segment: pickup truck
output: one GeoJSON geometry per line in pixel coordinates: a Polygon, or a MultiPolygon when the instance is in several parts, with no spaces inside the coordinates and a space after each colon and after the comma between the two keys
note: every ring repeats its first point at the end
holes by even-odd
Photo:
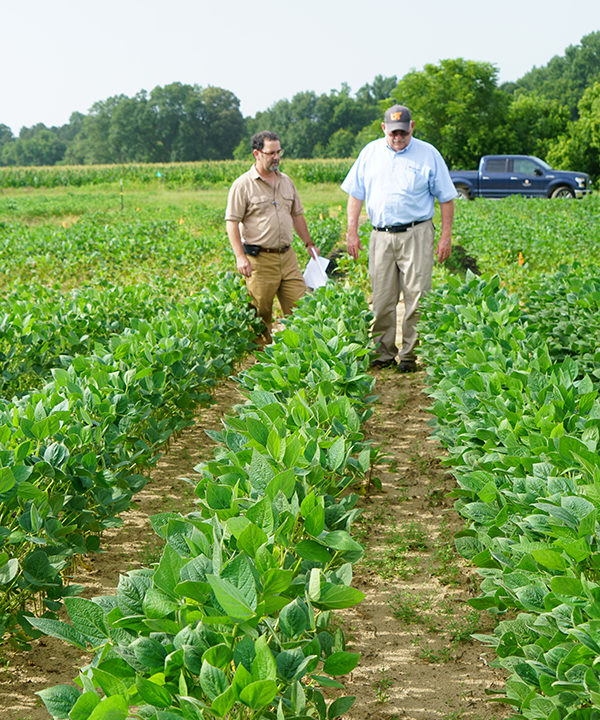
{"type": "Polygon", "coordinates": [[[479,169],[474,171],[451,171],[450,174],[460,199],[473,199],[477,197],[497,198],[512,195],[522,195],[530,197],[569,198],[580,197],[591,192],[589,177],[586,173],[551,169],[549,165],[537,157],[524,155],[487,155],[480,158],[479,169]]]}

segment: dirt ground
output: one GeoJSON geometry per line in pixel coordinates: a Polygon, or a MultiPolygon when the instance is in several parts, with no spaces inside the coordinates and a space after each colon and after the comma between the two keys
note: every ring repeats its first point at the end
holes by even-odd
{"type": "MultiPolygon", "coordinates": [[[[427,397],[422,393],[423,373],[402,376],[389,369],[376,371],[376,390],[380,399],[367,426],[368,437],[384,449],[388,459],[375,469],[383,489],[374,489],[360,498],[364,518],[356,528],[356,538],[366,546],[365,558],[355,567],[355,585],[367,595],[359,607],[340,612],[338,623],[344,628],[350,651],[362,653],[359,665],[345,680],[347,695],[357,696],[353,708],[343,717],[347,720],[495,720],[511,716],[507,706],[491,702],[485,691],[503,687],[503,677],[489,666],[492,659],[483,646],[468,639],[471,633],[489,630],[491,620],[472,611],[465,601],[477,594],[474,575],[454,553],[451,534],[462,525],[446,495],[454,483],[438,462],[443,453],[428,431],[427,397]]],[[[147,518],[156,512],[193,509],[193,491],[180,477],[193,477],[193,465],[212,456],[212,443],[203,431],[220,426],[220,417],[241,399],[232,380],[219,387],[214,405],[199,412],[195,425],[182,433],[152,471],[149,483],[123,518],[123,527],[107,533],[101,546],[107,551],[86,559],[75,573],[74,581],[85,586],[85,597],[115,593],[119,573],[157,560],[161,552],[147,518]]],[[[34,692],[59,683],[71,683],[87,656],[57,640],[46,638],[35,641],[33,651],[26,653],[0,648],[0,708],[3,720],[48,720],[48,713],[34,692]]]]}

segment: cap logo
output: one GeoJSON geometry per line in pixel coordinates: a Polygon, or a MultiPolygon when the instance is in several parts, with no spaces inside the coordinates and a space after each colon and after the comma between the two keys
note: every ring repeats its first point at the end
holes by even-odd
{"type": "Polygon", "coordinates": [[[402,112],[391,113],[390,117],[392,121],[397,121],[402,119],[402,112]]]}

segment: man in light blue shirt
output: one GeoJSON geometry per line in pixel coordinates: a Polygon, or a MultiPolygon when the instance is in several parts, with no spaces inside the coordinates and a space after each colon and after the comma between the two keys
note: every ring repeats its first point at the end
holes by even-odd
{"type": "Polygon", "coordinates": [[[442,156],[432,145],[413,137],[414,125],[409,109],[399,104],[387,109],[382,127],[385,137],[366,144],[340,187],[348,194],[347,219],[347,252],[356,260],[362,247],[358,234],[359,217],[364,203],[373,228],[369,244],[369,265],[375,318],[373,333],[379,354],[372,364],[379,367],[396,366],[402,373],[416,370],[415,348],[417,341],[418,304],[421,296],[431,289],[434,248],[434,229],[432,221],[435,198],[440,204],[442,227],[436,250],[438,262],[444,261],[450,256],[454,201],[457,194],[442,156]],[[404,302],[404,316],[402,326],[402,346],[396,364],[396,308],[402,291],[404,302]]]}

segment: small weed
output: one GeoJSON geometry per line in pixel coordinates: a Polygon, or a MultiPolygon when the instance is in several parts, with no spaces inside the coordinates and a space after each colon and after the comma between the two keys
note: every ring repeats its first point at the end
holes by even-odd
{"type": "Polygon", "coordinates": [[[388,701],[390,696],[387,691],[393,684],[393,679],[388,675],[389,671],[385,668],[380,668],[380,678],[372,684],[377,693],[377,703],[382,704],[388,701]]]}
{"type": "Polygon", "coordinates": [[[396,579],[400,579],[405,580],[414,575],[419,569],[417,564],[408,562],[402,555],[394,552],[383,554],[370,552],[364,558],[362,563],[366,568],[376,572],[383,580],[396,579]]]}
{"type": "Polygon", "coordinates": [[[440,488],[434,487],[429,487],[425,494],[425,501],[429,507],[438,507],[444,504],[443,500],[445,495],[444,491],[440,488]]]}
{"type": "Polygon", "coordinates": [[[434,548],[432,554],[433,565],[431,569],[431,574],[439,579],[443,584],[451,586],[457,586],[461,584],[462,576],[461,568],[458,562],[458,556],[455,550],[453,532],[444,519],[440,527],[440,532],[439,536],[434,543],[434,548]]]}
{"type": "Polygon", "coordinates": [[[401,391],[400,392],[398,398],[395,405],[395,409],[397,410],[401,410],[406,406],[408,399],[408,398],[407,394],[401,391]]]}
{"type": "Polygon", "coordinates": [[[421,550],[427,548],[428,533],[422,526],[412,520],[410,523],[401,526],[396,530],[389,533],[386,538],[386,543],[395,545],[395,551],[402,552],[421,550]]]}
{"type": "Polygon", "coordinates": [[[409,624],[414,624],[426,622],[426,617],[423,613],[424,610],[429,610],[432,604],[432,600],[423,600],[419,595],[411,596],[406,593],[399,593],[393,597],[390,603],[393,616],[397,619],[409,624]]]}
{"type": "Polygon", "coordinates": [[[423,660],[431,664],[438,664],[450,662],[456,658],[452,648],[448,647],[443,647],[438,650],[434,650],[426,647],[420,644],[419,657],[423,660]]]}
{"type": "MultiPolygon", "coordinates": [[[[419,656],[427,662],[434,664],[451,662],[456,659],[458,648],[462,645],[468,642],[472,634],[481,631],[481,614],[475,610],[471,610],[466,616],[452,620],[444,625],[445,631],[441,636],[442,647],[436,650],[425,646],[420,638],[416,643],[419,647],[419,656]]],[[[439,628],[428,627],[431,632],[439,628]]]]}

